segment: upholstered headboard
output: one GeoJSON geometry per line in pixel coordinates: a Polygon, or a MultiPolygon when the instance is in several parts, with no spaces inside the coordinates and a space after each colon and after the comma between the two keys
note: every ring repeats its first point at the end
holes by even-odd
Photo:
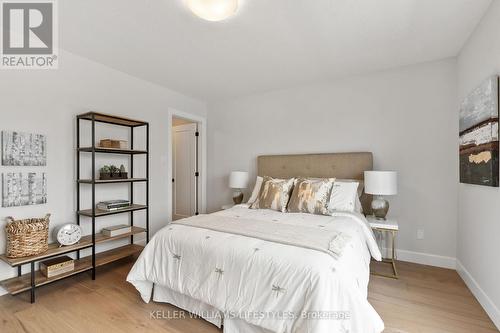
{"type": "MultiPolygon", "coordinates": [[[[351,152],[347,153],[304,154],[290,155],[271,155],[259,156],[257,160],[257,172],[259,176],[268,176],[276,178],[309,177],[314,178],[326,178],[351,179],[364,180],[364,171],[372,170],[373,166],[373,155],[369,152],[351,152]]],[[[372,199],[371,195],[364,194],[361,198],[364,214],[371,213],[370,205],[372,199]]]]}

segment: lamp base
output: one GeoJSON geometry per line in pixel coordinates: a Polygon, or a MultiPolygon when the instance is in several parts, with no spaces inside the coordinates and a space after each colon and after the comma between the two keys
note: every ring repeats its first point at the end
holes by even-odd
{"type": "Polygon", "coordinates": [[[375,198],[374,198],[371,204],[371,206],[373,214],[377,219],[386,220],[386,216],[389,209],[389,202],[382,197],[377,197],[375,198]]]}
{"type": "Polygon", "coordinates": [[[238,190],[233,192],[233,202],[237,205],[242,203],[244,195],[243,194],[240,190],[238,190]]]}

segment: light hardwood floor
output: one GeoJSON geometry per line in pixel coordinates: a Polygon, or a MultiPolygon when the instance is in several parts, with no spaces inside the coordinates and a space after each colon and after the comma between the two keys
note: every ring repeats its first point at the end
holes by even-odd
{"type": "MultiPolygon", "coordinates": [[[[97,281],[91,281],[86,273],[37,289],[37,304],[30,305],[27,292],[14,297],[7,295],[0,298],[0,332],[107,332],[125,332],[214,333],[220,331],[203,320],[190,318],[182,319],[151,319],[151,311],[159,311],[165,312],[178,310],[166,304],[143,303],[135,289],[124,280],[133,262],[130,258],[120,262],[98,269],[97,281]]],[[[386,333],[482,333],[498,332],[478,303],[455,271],[408,263],[398,262],[400,273],[400,280],[394,280],[372,275],[369,289],[369,300],[386,323],[386,333]]],[[[374,264],[376,270],[382,270],[386,267],[374,264]]]]}

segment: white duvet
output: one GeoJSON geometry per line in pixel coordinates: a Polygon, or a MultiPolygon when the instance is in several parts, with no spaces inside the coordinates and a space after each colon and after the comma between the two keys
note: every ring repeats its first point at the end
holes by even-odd
{"type": "MultiPolygon", "coordinates": [[[[205,303],[232,318],[236,317],[250,324],[272,332],[309,333],[334,333],[339,332],[362,333],[378,333],[384,330],[383,322],[367,300],[370,255],[380,261],[381,256],[370,228],[362,215],[356,214],[340,213],[333,217],[298,213],[282,213],[269,210],[253,210],[241,205],[228,210],[211,214],[211,218],[219,216],[231,217],[249,223],[253,220],[266,221],[273,224],[293,225],[307,228],[333,230],[346,236],[349,240],[342,249],[341,255],[334,256],[313,249],[197,227],[175,224],[168,225],[157,233],[143,251],[127,277],[127,281],[135,286],[146,303],[150,301],[154,285],[205,303]]],[[[195,218],[203,220],[203,215],[195,218]]]]}

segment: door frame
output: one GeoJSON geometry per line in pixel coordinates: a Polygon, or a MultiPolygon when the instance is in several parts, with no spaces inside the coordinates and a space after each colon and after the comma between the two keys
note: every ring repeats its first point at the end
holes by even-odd
{"type": "MultiPolygon", "coordinates": [[[[194,153],[199,152],[199,147],[197,147],[195,133],[197,130],[199,133],[198,122],[190,122],[190,123],[174,126],[172,128],[173,132],[172,147],[172,179],[175,179],[175,182],[172,182],[172,220],[175,218],[184,218],[192,216],[191,211],[188,215],[176,214],[176,201],[178,193],[176,191],[179,180],[176,171],[176,165],[175,153],[179,147],[176,147],[176,133],[183,132],[188,132],[190,137],[189,139],[195,146],[190,146],[190,150],[194,148],[194,153]]],[[[192,211],[194,209],[193,213],[201,209],[200,192],[200,185],[196,186],[196,177],[193,178],[194,173],[198,171],[200,162],[197,157],[196,160],[190,162],[198,165],[192,165],[194,168],[193,173],[189,175],[189,188],[195,191],[193,192],[197,198],[189,197],[189,206],[192,211]]]]}
{"type": "Polygon", "coordinates": [[[168,218],[169,222],[172,221],[173,213],[173,193],[171,180],[173,176],[173,156],[172,152],[173,140],[173,133],[172,126],[174,117],[186,119],[197,123],[200,134],[198,144],[198,168],[200,173],[199,180],[199,213],[206,213],[207,198],[206,194],[207,190],[207,118],[201,116],[181,111],[173,108],[168,108],[167,127],[167,136],[169,141],[167,153],[167,178],[168,182],[167,197],[168,218]]]}

